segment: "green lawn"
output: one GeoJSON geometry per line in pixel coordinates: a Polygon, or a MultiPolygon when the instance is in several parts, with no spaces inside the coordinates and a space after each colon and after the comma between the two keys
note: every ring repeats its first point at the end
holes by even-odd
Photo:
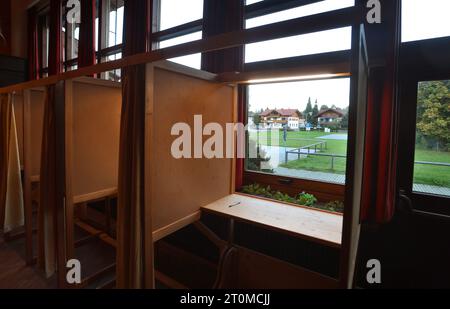
{"type": "MultiPolygon", "coordinates": [[[[434,166],[418,164],[415,164],[414,169],[414,183],[421,184],[427,184],[446,187],[450,187],[450,167],[442,166],[434,166]]],[[[440,152],[429,150],[416,149],[415,161],[438,162],[446,163],[450,163],[450,152],[440,152]]]]}
{"type": "MultiPolygon", "coordinates": [[[[288,132],[286,146],[296,148],[312,144],[316,142],[327,141],[327,148],[320,153],[331,154],[346,155],[347,141],[343,140],[327,140],[317,139],[317,137],[325,136],[331,134],[320,132],[288,132]]],[[[310,156],[299,160],[290,161],[286,164],[279,165],[282,167],[297,169],[328,172],[340,174],[345,174],[346,163],[346,159],[342,158],[334,158],[333,169],[331,163],[331,157],[310,156]]],[[[450,187],[450,167],[425,165],[415,164],[414,173],[414,183],[450,187]]],[[[441,152],[417,149],[416,154],[415,161],[439,162],[450,163],[450,152],[441,152]]],[[[270,136],[270,132],[259,132],[259,144],[271,146],[270,136]]],[[[276,146],[284,146],[283,138],[283,132],[280,132],[279,142],[274,144],[276,146]]],[[[251,132],[250,139],[257,140],[257,132],[251,132]]]]}
{"type": "MultiPolygon", "coordinates": [[[[313,144],[322,141],[326,141],[326,149],[319,153],[328,154],[346,155],[347,145],[347,141],[343,140],[331,140],[317,139],[320,137],[330,135],[330,133],[318,132],[294,131],[296,132],[287,132],[287,139],[286,146],[296,148],[313,144]]],[[[299,169],[315,171],[321,171],[341,174],[345,174],[346,158],[334,158],[333,170],[331,163],[331,157],[310,156],[300,160],[290,161],[286,164],[280,166],[293,169],[299,169]]],[[[260,132],[259,141],[261,145],[271,145],[270,132],[260,132]]],[[[284,146],[283,136],[283,132],[279,132],[280,135],[279,142],[274,144],[276,146],[284,146]]],[[[256,140],[256,132],[252,132],[249,138],[256,140]]]]}

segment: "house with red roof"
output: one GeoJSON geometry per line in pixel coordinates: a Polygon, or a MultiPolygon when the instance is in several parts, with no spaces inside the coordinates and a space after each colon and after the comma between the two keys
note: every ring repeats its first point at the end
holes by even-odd
{"type": "Polygon", "coordinates": [[[323,127],[339,125],[341,123],[344,116],[344,111],[343,111],[339,109],[335,109],[329,108],[330,109],[322,110],[318,113],[316,117],[318,121],[318,124],[323,127]]]}
{"type": "Polygon", "coordinates": [[[297,109],[267,109],[261,113],[260,112],[261,122],[263,128],[270,129],[275,129],[282,128],[286,125],[290,129],[296,130],[305,125],[305,120],[301,112],[297,109]]]}

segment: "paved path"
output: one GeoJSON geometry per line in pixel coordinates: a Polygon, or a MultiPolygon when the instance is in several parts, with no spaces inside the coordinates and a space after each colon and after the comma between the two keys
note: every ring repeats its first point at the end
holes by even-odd
{"type": "Polygon", "coordinates": [[[348,135],[346,134],[330,134],[332,135],[320,136],[322,137],[317,137],[317,139],[336,140],[346,140],[348,139],[348,135]]]}
{"type": "Polygon", "coordinates": [[[419,184],[414,184],[413,187],[413,191],[421,193],[425,193],[437,195],[446,196],[450,197],[450,188],[446,187],[441,187],[429,185],[419,184]]]}
{"type": "MultiPolygon", "coordinates": [[[[274,169],[275,173],[281,175],[285,176],[311,180],[320,181],[331,183],[340,184],[345,184],[345,175],[324,172],[301,170],[291,169],[280,167],[274,169]]],[[[448,196],[450,197],[450,188],[446,187],[442,187],[429,185],[419,184],[413,184],[413,191],[422,193],[435,194],[435,195],[448,196]]]]}
{"type": "Polygon", "coordinates": [[[279,174],[284,176],[300,178],[304,179],[320,181],[339,184],[345,184],[345,175],[314,171],[301,170],[291,169],[280,167],[274,168],[275,174],[279,174]]]}

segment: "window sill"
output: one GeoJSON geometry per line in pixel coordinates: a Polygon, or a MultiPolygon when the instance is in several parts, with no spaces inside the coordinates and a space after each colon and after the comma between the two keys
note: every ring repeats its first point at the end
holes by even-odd
{"type": "Polygon", "coordinates": [[[261,226],[265,228],[284,233],[300,238],[335,248],[340,248],[341,244],[343,220],[343,216],[339,214],[294,205],[271,200],[242,194],[232,194],[201,208],[203,211],[223,216],[239,221],[261,226]]]}

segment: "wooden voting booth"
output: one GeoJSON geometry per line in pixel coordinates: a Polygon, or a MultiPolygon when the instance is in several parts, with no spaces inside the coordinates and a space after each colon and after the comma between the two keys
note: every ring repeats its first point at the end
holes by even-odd
{"type": "MultiPolygon", "coordinates": [[[[107,207],[110,207],[109,200],[117,195],[120,126],[121,108],[122,104],[121,83],[89,77],[83,77],[65,81],[64,89],[65,119],[65,186],[66,198],[65,202],[66,250],[66,257],[69,259],[75,256],[75,244],[74,229],[76,225],[90,233],[103,239],[110,244],[115,245],[114,240],[107,234],[112,230],[109,225],[102,234],[86,224],[81,219],[87,220],[87,203],[102,200],[107,200],[107,207]],[[80,214],[76,219],[75,213],[80,214]]],[[[109,212],[104,214],[110,216],[109,212]]]]}
{"type": "MultiPolygon", "coordinates": [[[[146,118],[146,179],[147,208],[152,215],[144,219],[152,224],[151,237],[156,241],[200,219],[200,210],[203,206],[232,193],[234,185],[234,159],[229,158],[209,159],[176,159],[171,155],[172,142],[178,137],[172,135],[172,127],[178,123],[186,123],[194,130],[194,115],[202,115],[204,124],[216,122],[225,130],[226,124],[236,122],[236,91],[234,86],[216,82],[214,75],[167,62],[147,65],[146,82],[147,113],[146,118]]],[[[74,256],[74,224],[87,227],[75,217],[75,210],[89,202],[117,196],[121,104],[121,84],[87,77],[65,81],[65,152],[66,180],[65,225],[66,259],[74,256]]],[[[103,237],[111,244],[116,245],[115,241],[108,237],[103,237]]],[[[207,137],[201,139],[201,150],[207,137]]],[[[195,149],[192,145],[192,156],[195,149]]]]}
{"type": "MultiPolygon", "coordinates": [[[[344,217],[331,213],[250,197],[235,193],[235,158],[206,158],[202,148],[212,133],[202,131],[208,123],[216,123],[222,128],[223,145],[229,143],[226,126],[237,122],[237,84],[225,82],[213,74],[189,68],[166,61],[146,64],[145,165],[145,220],[146,235],[151,235],[145,244],[147,258],[155,242],[193,223],[220,248],[222,258],[237,254],[238,282],[221,277],[217,286],[242,287],[271,286],[267,278],[275,278],[281,274],[293,274],[285,287],[338,287],[340,282],[350,286],[356,253],[359,230],[358,214],[361,183],[361,159],[364,148],[363,141],[366,71],[364,71],[363,32],[354,30],[355,43],[360,53],[354,56],[353,67],[350,113],[353,126],[350,136],[349,159],[353,162],[347,171],[347,177],[355,181],[346,185],[347,199],[344,217]],[[235,220],[339,249],[341,253],[341,273],[346,279],[330,278],[251,251],[233,244],[232,229],[235,220]],[[230,223],[230,240],[221,240],[198,222],[203,212],[225,217],[230,223]],[[188,131],[191,158],[178,158],[173,154],[174,142],[183,132],[173,129],[179,124],[188,131]],[[278,270],[265,277],[257,276],[256,265],[261,268],[278,270]],[[201,116],[201,125],[195,124],[197,116],[201,116]],[[248,278],[260,278],[255,281],[248,278]]],[[[58,82],[56,99],[63,112],[56,115],[63,127],[64,169],[64,202],[58,218],[62,218],[57,231],[64,244],[52,250],[65,252],[58,259],[59,266],[75,256],[74,225],[80,224],[75,211],[90,202],[117,197],[120,128],[122,101],[122,84],[90,77],[84,77],[58,82]]],[[[26,221],[31,222],[32,208],[31,186],[39,180],[44,98],[46,93],[43,87],[23,91],[21,99],[17,100],[18,112],[22,121],[17,130],[23,138],[18,142],[23,163],[25,186],[26,221]]],[[[32,225],[26,223],[28,248],[32,233],[32,225]]],[[[115,246],[122,246],[111,237],[100,238],[115,246]]],[[[222,271],[231,265],[229,261],[222,261],[222,271]]],[[[236,145],[236,136],[232,133],[230,145],[236,145]]]]}
{"type": "Polygon", "coordinates": [[[39,187],[41,150],[45,93],[45,88],[39,87],[27,89],[13,93],[13,105],[14,105],[17,136],[19,152],[20,164],[23,175],[22,183],[23,191],[24,215],[26,258],[27,264],[32,264],[35,260],[35,256],[33,252],[33,235],[37,228],[33,223],[33,214],[37,214],[37,207],[39,203],[39,187]]]}
{"type": "MultiPolygon", "coordinates": [[[[167,62],[155,64],[147,64],[146,89],[147,95],[147,113],[146,117],[147,135],[146,159],[149,163],[146,173],[147,191],[151,194],[146,207],[151,207],[154,242],[181,228],[199,219],[201,206],[208,204],[229,194],[234,191],[234,160],[229,158],[220,158],[208,159],[204,157],[194,159],[194,147],[199,147],[203,151],[203,144],[209,136],[201,137],[199,146],[194,144],[194,116],[201,115],[203,124],[218,123],[225,133],[226,123],[236,123],[236,87],[225,84],[215,82],[215,75],[167,62]],[[178,136],[171,135],[172,129],[178,123],[186,123],[191,130],[192,137],[191,158],[176,159],[171,152],[172,144],[178,136]]],[[[226,142],[225,134],[222,141],[226,142]]]]}

